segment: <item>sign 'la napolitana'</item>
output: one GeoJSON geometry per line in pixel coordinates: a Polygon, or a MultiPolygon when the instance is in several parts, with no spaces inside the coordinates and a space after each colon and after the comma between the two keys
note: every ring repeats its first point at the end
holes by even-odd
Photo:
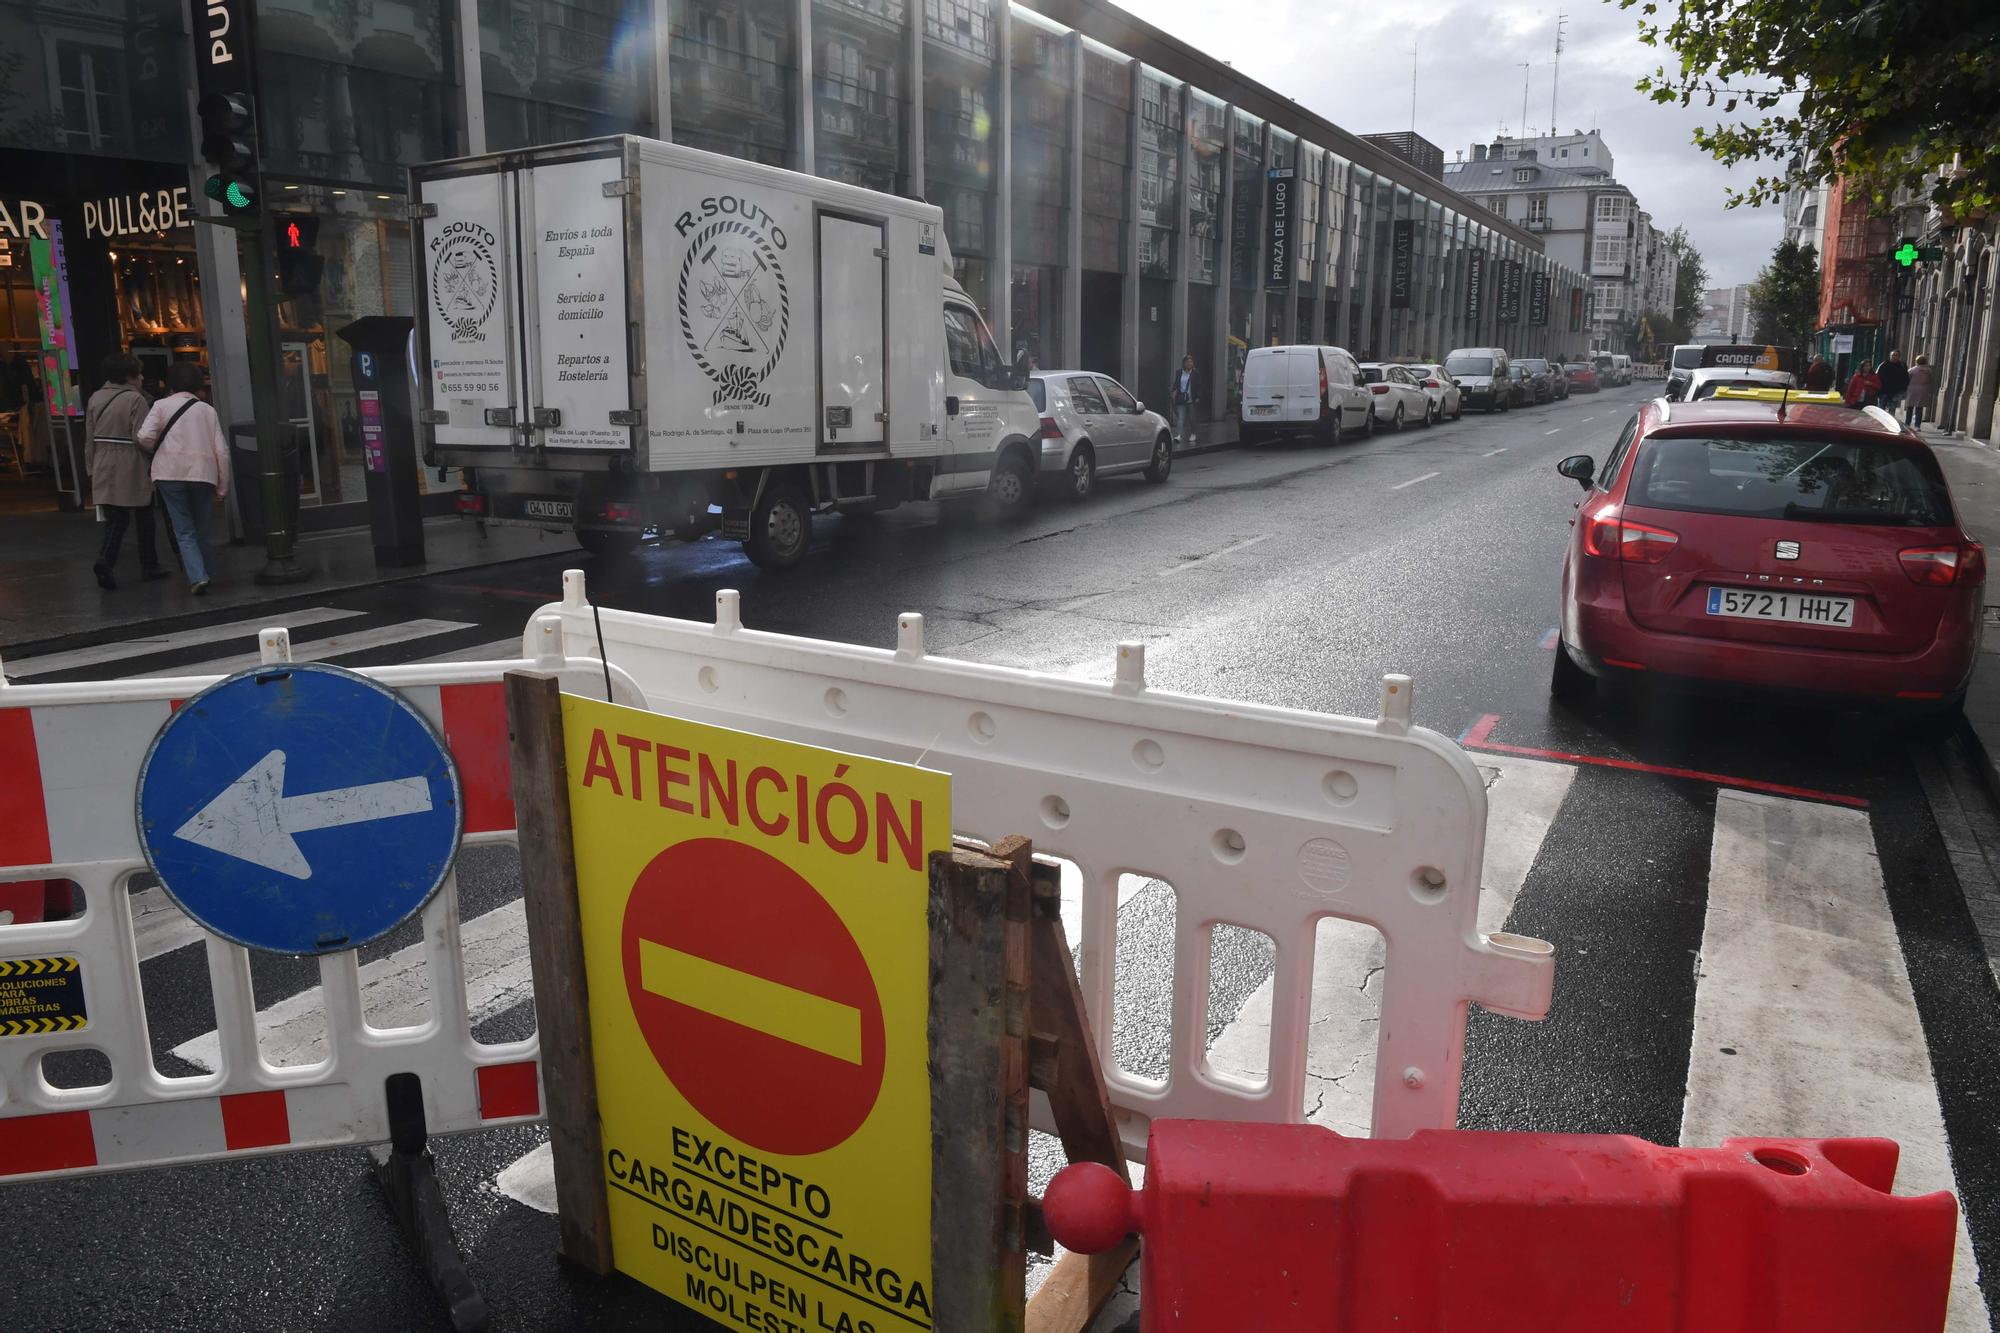
{"type": "Polygon", "coordinates": [[[931,1329],[931,1135],[927,1024],[928,856],[950,848],[949,777],[932,771],[748,735],[564,694],[562,699],[579,904],[615,1267],[678,1301],[750,1333],[878,1333],[931,1329]]]}

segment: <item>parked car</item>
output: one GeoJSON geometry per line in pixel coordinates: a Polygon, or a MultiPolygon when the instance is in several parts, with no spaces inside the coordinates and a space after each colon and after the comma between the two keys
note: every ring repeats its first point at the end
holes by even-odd
{"type": "Polygon", "coordinates": [[[1532,406],[1547,401],[1548,389],[1546,384],[1533,378],[1520,363],[1513,363],[1509,369],[1509,376],[1511,393],[1510,404],[1516,406],[1532,406]]]}
{"type": "Polygon", "coordinates": [[[1625,354],[1613,354],[1611,358],[1615,377],[1618,384],[1626,387],[1632,383],[1634,378],[1632,358],[1625,354]]]}
{"type": "Polygon", "coordinates": [[[1445,359],[1445,369],[1458,382],[1467,404],[1488,411],[1509,409],[1512,400],[1508,382],[1508,356],[1505,349],[1494,347],[1455,348],[1445,359]]]}
{"type": "Polygon", "coordinates": [[[1372,435],[1376,419],[1372,409],[1373,398],[1363,380],[1357,360],[1345,349],[1328,346],[1296,345],[1250,349],[1246,358],[1239,420],[1243,445],[1253,447],[1285,435],[1308,434],[1326,443],[1338,443],[1349,429],[1372,435]]]}
{"type": "Polygon", "coordinates": [[[1173,460],[1171,427],[1161,414],[1148,410],[1113,377],[1080,370],[1038,370],[1030,375],[1027,389],[1041,415],[1039,474],[1046,481],[1060,476],[1062,488],[1071,499],[1082,500],[1091,493],[1097,476],[1142,471],[1149,481],[1162,482],[1170,475],[1173,460]]]}
{"type": "Polygon", "coordinates": [[[1563,366],[1564,377],[1571,392],[1596,393],[1600,388],[1598,372],[1593,364],[1586,362],[1574,362],[1563,366]]]}
{"type": "Polygon", "coordinates": [[[1457,382],[1442,364],[1423,362],[1405,363],[1405,368],[1418,379],[1433,403],[1432,420],[1437,421],[1461,419],[1464,407],[1464,395],[1457,382]]]}
{"type": "Polygon", "coordinates": [[[1549,399],[1562,400],[1568,397],[1567,379],[1561,374],[1558,366],[1544,358],[1523,358],[1515,363],[1526,368],[1530,376],[1536,379],[1547,391],[1544,401],[1549,399]]]}
{"type": "Polygon", "coordinates": [[[1402,430],[1408,421],[1417,420],[1428,426],[1433,421],[1431,400],[1418,379],[1403,365],[1384,363],[1362,363],[1360,370],[1374,400],[1373,409],[1377,423],[1397,431],[1402,430]]]}
{"type": "Polygon", "coordinates": [[[1732,368],[1708,368],[1688,371],[1679,401],[1695,401],[1714,397],[1720,388],[1795,388],[1799,386],[1790,372],[1732,368]]]}
{"type": "Polygon", "coordinates": [[[1631,418],[1600,468],[1587,454],[1565,458],[1557,470],[1584,488],[1561,579],[1559,635],[1551,687],[1558,699],[1582,696],[1602,677],[1678,678],[1951,712],[1959,706],[1979,650],[1985,571],[1984,550],[1960,526],[1938,462],[1925,442],[1879,409],[1775,402],[1765,388],[1681,405],[1650,400],[1631,418]]]}

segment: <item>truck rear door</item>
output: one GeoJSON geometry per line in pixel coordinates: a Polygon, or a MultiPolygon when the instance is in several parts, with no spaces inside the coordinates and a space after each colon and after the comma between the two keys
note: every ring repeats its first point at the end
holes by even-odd
{"type": "Polygon", "coordinates": [[[629,324],[628,211],[623,149],[608,148],[600,155],[536,163],[521,172],[520,201],[527,260],[524,300],[530,441],[554,454],[628,452],[639,434],[633,387],[637,333],[629,324]]]}
{"type": "Polygon", "coordinates": [[[522,399],[521,349],[518,333],[516,174],[489,163],[455,174],[417,177],[414,182],[417,305],[423,320],[426,366],[420,367],[422,403],[438,447],[508,449],[520,440],[515,426],[522,399]]]}
{"type": "Polygon", "coordinates": [[[881,448],[887,439],[884,388],[886,364],[887,241],[883,222],[823,212],[819,217],[818,275],[820,324],[818,452],[881,448]]]}

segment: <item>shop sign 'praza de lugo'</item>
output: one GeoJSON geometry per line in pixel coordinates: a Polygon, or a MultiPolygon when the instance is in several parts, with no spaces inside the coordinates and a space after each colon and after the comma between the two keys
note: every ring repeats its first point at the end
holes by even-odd
{"type": "Polygon", "coordinates": [[[935,772],[737,733],[566,695],[563,706],[579,899],[615,1267],[728,1325],[758,1333],[874,1333],[930,1329],[930,1093],[927,1069],[927,857],[950,846],[949,778],[935,772]]]}

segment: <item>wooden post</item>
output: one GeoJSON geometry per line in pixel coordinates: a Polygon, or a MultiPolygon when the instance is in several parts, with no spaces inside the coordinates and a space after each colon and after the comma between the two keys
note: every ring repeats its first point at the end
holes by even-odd
{"type": "Polygon", "coordinates": [[[929,900],[929,1011],[933,1152],[932,1208],[934,1328],[972,1333],[1017,1333],[1024,1318],[1027,1103],[1028,895],[1026,882],[1006,861],[962,848],[932,855],[929,900]]]}
{"type": "Polygon", "coordinates": [[[512,778],[544,1089],[558,1203],[561,1256],[595,1274],[609,1274],[613,1262],[576,875],[559,679],[554,674],[516,669],[505,676],[512,755],[512,778]]]}

